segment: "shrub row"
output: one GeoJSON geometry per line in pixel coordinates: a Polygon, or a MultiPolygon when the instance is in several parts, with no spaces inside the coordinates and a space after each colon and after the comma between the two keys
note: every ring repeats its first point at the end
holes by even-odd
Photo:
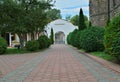
{"type": "Polygon", "coordinates": [[[35,51],[39,49],[41,49],[48,48],[51,44],[50,40],[47,36],[43,35],[41,36],[40,36],[38,40],[32,40],[27,42],[26,45],[26,49],[29,51],[35,51]]]}
{"type": "Polygon", "coordinates": [[[120,13],[119,15],[112,19],[106,28],[104,37],[104,41],[105,51],[106,52],[109,54],[113,55],[115,57],[119,60],[120,60],[120,13]]]}
{"type": "Polygon", "coordinates": [[[83,49],[87,51],[87,52],[98,51],[103,51],[104,50],[103,41],[104,32],[104,28],[98,27],[93,26],[95,27],[90,27],[80,31],[76,30],[76,29],[68,35],[67,40],[68,44],[70,44],[80,49],[83,49]]]}
{"type": "Polygon", "coordinates": [[[5,52],[7,48],[7,43],[5,39],[1,37],[0,38],[0,54],[6,53],[5,52]]]}
{"type": "Polygon", "coordinates": [[[114,57],[116,57],[116,59],[120,60],[120,14],[118,15],[112,19],[108,24],[107,22],[107,25],[105,29],[105,33],[104,30],[104,28],[96,27],[90,27],[86,29],[80,31],[76,30],[75,30],[72,32],[67,36],[67,40],[68,44],[72,45],[80,49],[83,49],[90,52],[95,51],[101,51],[105,50],[106,54],[107,53],[113,56],[114,57]],[[104,48],[105,46],[105,49],[104,48]]]}

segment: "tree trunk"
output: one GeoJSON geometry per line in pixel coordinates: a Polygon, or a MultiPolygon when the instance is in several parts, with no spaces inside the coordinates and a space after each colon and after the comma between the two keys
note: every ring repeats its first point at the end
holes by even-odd
{"type": "Polygon", "coordinates": [[[31,33],[31,40],[34,40],[35,39],[34,34],[35,33],[31,33]]]}
{"type": "Polygon", "coordinates": [[[18,35],[20,42],[20,48],[23,48],[24,46],[24,41],[21,33],[18,34],[18,35]]]}

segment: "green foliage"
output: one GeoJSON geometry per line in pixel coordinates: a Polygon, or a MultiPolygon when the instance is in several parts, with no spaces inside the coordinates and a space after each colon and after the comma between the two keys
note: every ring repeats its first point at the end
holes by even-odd
{"type": "Polygon", "coordinates": [[[76,33],[75,40],[75,44],[78,49],[82,48],[80,46],[79,38],[80,40],[80,35],[81,31],[79,31],[76,33]]]}
{"type": "Polygon", "coordinates": [[[41,0],[43,1],[39,0],[26,0],[28,1],[24,0],[3,0],[1,1],[0,2],[0,13],[1,11],[0,16],[0,34],[2,30],[2,32],[10,32],[18,34],[20,41],[21,47],[23,47],[23,42],[25,41],[23,35],[27,33],[31,33],[32,40],[33,39],[35,38],[33,37],[32,36],[34,32],[38,33],[39,31],[39,33],[43,31],[46,25],[49,22],[47,16],[46,10],[50,9],[52,5],[51,2],[53,0],[41,0]]]}
{"type": "Polygon", "coordinates": [[[70,20],[70,21],[73,25],[78,26],[79,22],[79,17],[80,16],[77,15],[73,16],[70,20]]]}
{"type": "Polygon", "coordinates": [[[66,21],[70,21],[71,17],[71,15],[67,15],[65,18],[66,21]]]}
{"type": "Polygon", "coordinates": [[[120,60],[120,13],[119,15],[112,19],[108,25],[107,26],[105,32],[104,41],[105,51],[110,54],[114,56],[120,60]]]}
{"type": "Polygon", "coordinates": [[[24,48],[20,49],[12,48],[8,48],[5,53],[6,54],[13,54],[11,55],[16,54],[20,54],[29,53],[33,51],[29,51],[24,48]]]}
{"type": "Polygon", "coordinates": [[[92,27],[92,24],[90,20],[89,22],[89,26],[87,27],[92,27]]]}
{"type": "Polygon", "coordinates": [[[82,8],[81,7],[79,14],[79,26],[78,24],[79,30],[82,30],[86,28],[85,20],[82,8]]]}
{"type": "Polygon", "coordinates": [[[52,27],[51,30],[51,35],[50,36],[51,44],[54,44],[54,32],[52,27]]]}
{"type": "Polygon", "coordinates": [[[71,45],[76,46],[76,40],[75,42],[76,35],[78,31],[76,28],[71,34],[71,45]]]}
{"type": "MultiPolygon", "coordinates": [[[[79,24],[79,15],[74,15],[76,16],[71,17],[70,21],[73,25],[78,26],[79,24]]],[[[84,15],[85,24],[87,25],[88,21],[88,17],[84,15]]]]}
{"type": "Polygon", "coordinates": [[[102,58],[109,61],[115,60],[115,58],[114,57],[110,55],[105,53],[106,52],[92,52],[91,54],[98,57],[102,58]]]}
{"type": "Polygon", "coordinates": [[[57,19],[61,19],[62,18],[60,10],[53,8],[55,9],[49,9],[51,10],[47,11],[47,16],[51,22],[52,21],[57,19]]]}
{"type": "Polygon", "coordinates": [[[7,42],[5,40],[5,38],[4,40],[1,36],[0,39],[0,54],[6,53],[5,52],[7,48],[7,42]]]}
{"type": "Polygon", "coordinates": [[[67,36],[67,43],[70,44],[71,44],[71,41],[72,37],[71,39],[72,32],[70,32],[67,36]]]}
{"type": "Polygon", "coordinates": [[[29,51],[35,51],[39,49],[39,45],[38,41],[34,40],[30,41],[29,40],[26,44],[26,49],[29,51]]]}
{"type": "Polygon", "coordinates": [[[50,46],[51,42],[49,38],[47,36],[43,35],[41,36],[40,36],[38,40],[39,44],[39,49],[49,48],[48,47],[50,46]]]}
{"type": "Polygon", "coordinates": [[[81,31],[79,40],[79,44],[81,48],[89,52],[96,51],[103,51],[104,50],[103,41],[104,32],[104,28],[100,27],[90,27],[92,28],[88,28],[82,31],[81,31]]]}

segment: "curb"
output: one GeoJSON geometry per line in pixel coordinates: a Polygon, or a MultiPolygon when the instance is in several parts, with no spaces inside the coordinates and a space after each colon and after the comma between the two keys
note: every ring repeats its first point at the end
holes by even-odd
{"type": "MultiPolygon", "coordinates": [[[[90,58],[99,63],[105,67],[112,70],[113,71],[119,74],[120,74],[120,70],[117,70],[117,69],[108,64],[102,62],[95,58],[100,58],[98,59],[103,60],[108,63],[112,63],[116,68],[115,64],[116,66],[117,64],[107,61],[99,57],[91,55],[91,54],[80,50],[74,47],[73,46],[74,49],[78,51],[78,52],[83,54],[90,58]]],[[[120,69],[120,65],[119,68],[120,69]]]]}

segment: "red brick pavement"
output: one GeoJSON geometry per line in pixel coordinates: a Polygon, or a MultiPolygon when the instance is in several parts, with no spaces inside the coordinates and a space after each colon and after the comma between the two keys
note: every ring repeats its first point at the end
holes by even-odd
{"type": "Polygon", "coordinates": [[[12,71],[13,71],[22,65],[29,60],[37,56],[39,54],[37,53],[33,53],[35,54],[32,53],[30,54],[23,54],[15,55],[17,54],[13,55],[0,55],[0,77],[2,77],[12,71]]]}
{"type": "MultiPolygon", "coordinates": [[[[68,46],[62,45],[54,45],[56,46],[52,46],[52,48],[46,52],[48,55],[37,65],[35,69],[33,69],[31,73],[27,76],[23,82],[98,82],[97,78],[96,78],[92,75],[91,74],[85,67],[82,63],[75,58],[71,52],[73,52],[68,50],[67,51],[68,46]]],[[[16,55],[1,55],[0,58],[0,71],[2,72],[2,76],[4,76],[9,73],[15,70],[19,67],[23,65],[26,62],[30,62],[28,61],[35,57],[40,55],[40,52],[38,52],[36,53],[16,55]]],[[[102,61],[100,60],[103,64],[105,62],[107,64],[105,61],[102,61]]],[[[110,78],[108,79],[112,80],[114,79],[110,78]]],[[[94,58],[97,60],[99,60],[100,59],[94,58]]],[[[103,81],[105,82],[105,80],[103,81]]],[[[118,80],[117,82],[119,82],[118,80]]],[[[109,65],[110,67],[110,64],[109,65]]]]}
{"type": "Polygon", "coordinates": [[[49,52],[48,53],[49,55],[34,69],[24,81],[25,82],[97,82],[97,80],[87,71],[89,70],[86,70],[82,64],[74,57],[72,55],[67,49],[63,48],[63,45],[58,45],[54,46],[52,50],[49,52]]]}

